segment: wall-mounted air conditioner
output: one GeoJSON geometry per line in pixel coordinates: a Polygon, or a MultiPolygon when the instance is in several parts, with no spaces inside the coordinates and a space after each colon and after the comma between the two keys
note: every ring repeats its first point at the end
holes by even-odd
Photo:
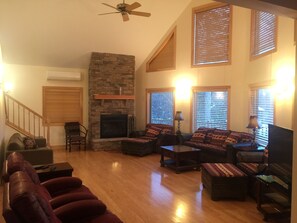
{"type": "Polygon", "coordinates": [[[70,81],[80,81],[81,79],[81,73],[79,72],[73,72],[51,71],[47,71],[47,80],[53,80],[70,81]]]}

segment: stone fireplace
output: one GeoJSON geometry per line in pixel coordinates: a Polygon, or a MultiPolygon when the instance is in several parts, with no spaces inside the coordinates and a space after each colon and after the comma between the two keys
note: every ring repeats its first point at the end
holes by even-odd
{"type": "Polygon", "coordinates": [[[93,150],[99,150],[114,149],[118,147],[122,138],[127,136],[129,132],[133,130],[134,126],[135,104],[134,99],[134,90],[135,56],[104,53],[92,53],[89,71],[89,144],[93,150]]]}

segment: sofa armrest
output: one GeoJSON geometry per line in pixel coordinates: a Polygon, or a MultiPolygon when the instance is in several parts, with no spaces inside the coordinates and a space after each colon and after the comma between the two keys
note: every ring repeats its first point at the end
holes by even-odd
{"type": "Polygon", "coordinates": [[[188,141],[192,138],[193,134],[191,133],[182,133],[180,137],[179,136],[179,140],[181,140],[180,144],[182,144],[186,141],[188,141]]]}
{"type": "Polygon", "coordinates": [[[239,151],[236,155],[237,160],[236,160],[239,164],[239,162],[252,163],[263,163],[263,153],[264,155],[263,151],[253,152],[239,151]]]}
{"type": "Polygon", "coordinates": [[[60,177],[51,179],[41,183],[42,187],[43,185],[51,195],[54,194],[58,194],[60,190],[61,191],[65,191],[66,190],[78,188],[82,186],[82,180],[76,177],[72,177],[68,176],[70,177],[60,177]]]}
{"type": "Polygon", "coordinates": [[[235,164],[237,161],[236,155],[237,153],[242,151],[251,152],[261,152],[261,150],[257,151],[256,149],[256,145],[251,142],[243,142],[245,143],[228,144],[226,148],[227,150],[227,161],[235,164]]]}
{"type": "Polygon", "coordinates": [[[88,218],[89,220],[92,216],[96,216],[104,214],[106,211],[106,205],[99,200],[79,200],[81,201],[77,201],[69,203],[58,208],[54,210],[55,215],[63,222],[73,222],[78,220],[79,218],[83,223],[83,219],[88,218]]]}
{"type": "Polygon", "coordinates": [[[158,146],[163,146],[172,145],[176,145],[178,140],[176,135],[174,134],[161,134],[158,136],[157,145],[158,146]]]}
{"type": "Polygon", "coordinates": [[[82,200],[87,200],[98,199],[96,196],[90,193],[84,192],[71,192],[73,193],[69,193],[61,195],[60,195],[54,198],[49,201],[53,209],[55,209],[66,204],[67,204],[71,202],[82,200]]]}

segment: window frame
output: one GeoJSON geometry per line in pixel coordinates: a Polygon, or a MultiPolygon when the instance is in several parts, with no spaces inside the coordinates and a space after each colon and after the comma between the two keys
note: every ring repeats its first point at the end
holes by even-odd
{"type": "Polygon", "coordinates": [[[174,126],[174,122],[175,106],[175,88],[149,88],[151,89],[146,89],[146,122],[145,124],[150,123],[151,117],[150,110],[151,94],[154,93],[171,92],[172,92],[173,96],[173,109],[172,118],[173,116],[172,126],[174,126]]]}
{"type": "Polygon", "coordinates": [[[230,118],[231,100],[231,86],[209,86],[205,87],[192,87],[192,91],[191,108],[191,124],[190,122],[192,132],[193,132],[197,129],[194,124],[195,104],[194,100],[195,98],[194,94],[197,92],[212,92],[223,91],[227,91],[228,93],[228,99],[227,109],[228,107],[227,116],[227,130],[230,129],[230,118]]]}
{"type": "Polygon", "coordinates": [[[192,42],[191,51],[191,67],[195,68],[196,67],[218,66],[231,64],[232,60],[232,34],[233,14],[233,6],[229,4],[225,3],[212,3],[201,6],[192,9],[192,29],[191,44],[192,42]],[[197,13],[202,12],[209,11],[217,8],[224,7],[229,5],[230,9],[229,19],[229,23],[228,40],[229,38],[227,49],[228,47],[228,57],[226,62],[210,62],[202,64],[197,63],[196,65],[195,60],[196,56],[197,57],[195,52],[199,50],[195,46],[195,42],[197,34],[197,32],[195,29],[195,18],[197,13]]]}
{"type": "MultiPolygon", "coordinates": [[[[278,16],[275,15],[275,31],[274,35],[275,45],[274,49],[270,50],[260,54],[255,54],[255,37],[256,39],[255,35],[256,31],[255,32],[256,26],[256,14],[259,13],[263,12],[264,11],[255,10],[251,10],[251,22],[250,41],[250,59],[251,61],[265,56],[273,53],[277,51],[278,43],[278,16]]],[[[268,13],[267,11],[266,13],[268,13]]],[[[271,14],[270,12],[269,14],[271,14]]],[[[259,25],[259,22],[258,23],[259,25]]]]}
{"type": "MultiPolygon", "coordinates": [[[[248,121],[251,115],[255,115],[258,116],[258,114],[253,114],[254,112],[253,113],[252,97],[253,91],[257,91],[261,89],[271,89],[272,92],[273,90],[274,83],[272,82],[262,82],[264,83],[254,84],[249,85],[249,117],[247,119],[248,121]]],[[[274,95],[273,96],[273,123],[268,123],[271,124],[275,124],[275,120],[276,116],[275,113],[276,109],[276,99],[274,95]]],[[[256,132],[256,139],[254,140],[258,141],[257,138],[257,130],[256,132]]],[[[252,130],[250,130],[250,133],[252,133],[252,130]]],[[[268,139],[267,142],[268,144],[268,139]]],[[[260,124],[261,126],[261,123],[260,124]]]]}
{"type": "MultiPolygon", "coordinates": [[[[49,121],[49,125],[52,126],[59,126],[64,125],[65,122],[77,121],[78,122],[83,123],[83,88],[81,87],[67,87],[47,86],[43,86],[43,116],[47,118],[49,121]],[[52,100],[56,100],[56,103],[63,103],[63,101],[67,100],[67,94],[71,95],[72,94],[78,94],[78,98],[75,99],[72,104],[68,102],[68,108],[71,108],[74,104],[74,109],[72,110],[76,111],[76,116],[79,118],[64,118],[68,117],[67,113],[62,113],[68,109],[62,109],[66,107],[53,106],[55,107],[48,107],[53,103],[48,103],[48,98],[50,95],[48,94],[54,94],[58,97],[51,97],[52,100]],[[49,112],[52,114],[58,114],[61,116],[56,116],[54,120],[51,116],[48,116],[49,111],[48,110],[50,109],[55,110],[55,112],[49,112]],[[57,120],[61,120],[62,121],[57,121],[57,120]],[[79,107],[79,109],[76,108],[79,107]],[[78,105],[76,104],[79,103],[78,105]]],[[[70,98],[73,99],[73,97],[70,98]]]]}

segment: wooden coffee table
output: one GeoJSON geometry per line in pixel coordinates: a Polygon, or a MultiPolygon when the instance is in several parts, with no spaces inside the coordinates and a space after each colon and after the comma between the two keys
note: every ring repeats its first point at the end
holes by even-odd
{"type": "Polygon", "coordinates": [[[172,145],[170,146],[161,146],[161,158],[160,162],[162,167],[166,166],[167,167],[174,169],[176,173],[180,173],[180,171],[185,170],[191,170],[193,169],[200,170],[200,149],[194,148],[188,146],[180,145],[172,145]],[[164,157],[169,157],[169,159],[164,160],[164,157]]]}

